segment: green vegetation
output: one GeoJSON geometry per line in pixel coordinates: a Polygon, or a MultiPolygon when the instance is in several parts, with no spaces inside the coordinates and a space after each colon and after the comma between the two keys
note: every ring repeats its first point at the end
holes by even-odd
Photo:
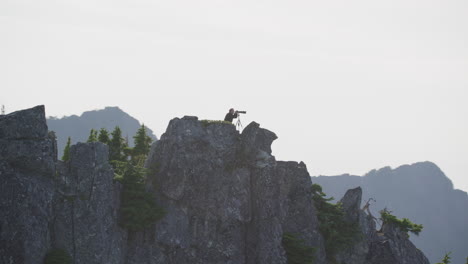
{"type": "Polygon", "coordinates": [[[344,217],[345,215],[341,203],[333,204],[328,201],[333,200],[333,197],[329,198],[325,198],[326,194],[322,190],[322,186],[313,183],[312,188],[314,204],[318,211],[319,229],[325,240],[325,248],[328,259],[330,263],[336,263],[334,256],[339,252],[351,246],[356,240],[360,238],[361,234],[357,223],[352,223],[345,221],[344,217]]]}
{"type": "Polygon", "coordinates": [[[447,253],[446,253],[442,261],[442,262],[435,263],[438,264],[448,264],[452,262],[450,261],[451,257],[450,256],[451,252],[447,253]]]}
{"type": "Polygon", "coordinates": [[[133,138],[134,138],[135,145],[133,149],[133,155],[147,155],[149,152],[152,140],[147,134],[146,131],[144,124],[142,124],[142,125],[138,130],[136,134],[133,138]]]}
{"type": "Polygon", "coordinates": [[[69,161],[70,157],[70,151],[71,139],[72,138],[68,137],[67,143],[64,149],[63,155],[62,157],[62,161],[69,161]]]}
{"type": "Polygon", "coordinates": [[[72,263],[72,259],[68,253],[65,250],[56,248],[51,250],[46,254],[44,261],[44,264],[70,264],[72,263]]]}
{"type": "Polygon", "coordinates": [[[124,154],[124,150],[127,145],[122,135],[121,129],[120,129],[117,125],[111,134],[112,138],[109,143],[109,160],[114,161],[126,161],[127,159],[126,155],[124,154]]]}
{"type": "Polygon", "coordinates": [[[232,123],[227,121],[221,120],[202,120],[200,121],[204,127],[206,127],[213,124],[228,124],[233,125],[232,123]]]}
{"type": "Polygon", "coordinates": [[[115,178],[123,184],[123,190],[121,200],[121,213],[119,221],[119,224],[130,231],[141,231],[160,219],[165,215],[165,211],[156,205],[155,199],[151,193],[146,192],[145,187],[145,169],[139,166],[135,166],[129,161],[124,163],[120,162],[117,167],[123,173],[115,178]]]}
{"type": "Polygon", "coordinates": [[[408,219],[407,218],[399,219],[395,216],[391,214],[392,213],[385,209],[381,211],[380,211],[382,222],[383,220],[383,225],[389,224],[393,224],[399,228],[402,231],[406,233],[410,232],[419,235],[423,228],[423,224],[416,224],[412,222],[408,219]]]}
{"type": "Polygon", "coordinates": [[[111,134],[104,128],[99,129],[99,135],[96,129],[91,129],[89,137],[87,142],[96,142],[98,141],[108,145],[109,147],[109,160],[115,170],[116,168],[116,162],[125,162],[130,159],[134,165],[143,166],[150,149],[152,140],[147,134],[146,126],[142,125],[133,138],[135,139],[135,147],[133,148],[129,147],[127,140],[122,137],[122,133],[121,129],[117,125],[114,129],[111,134]]]}
{"type": "Polygon", "coordinates": [[[110,135],[105,128],[101,128],[99,132],[99,137],[97,130],[92,129],[87,142],[94,142],[98,141],[109,145],[109,159],[114,171],[114,180],[123,184],[123,190],[121,196],[121,204],[119,222],[120,226],[131,231],[141,231],[148,227],[160,219],[165,215],[165,211],[156,205],[154,196],[145,190],[145,186],[147,170],[143,166],[149,152],[152,140],[147,134],[146,128],[143,124],[134,136],[135,144],[135,148],[130,148],[127,141],[122,136],[122,131],[117,125],[110,135]]]}
{"type": "Polygon", "coordinates": [[[90,134],[87,140],[88,144],[90,142],[97,142],[98,140],[98,131],[93,129],[91,129],[90,134]]]}
{"type": "Polygon", "coordinates": [[[144,127],[144,123],[137,132],[135,136],[133,137],[134,139],[135,145],[131,152],[132,160],[135,164],[143,164],[144,161],[150,150],[152,139],[147,135],[145,125],[144,127]]]}
{"type": "Polygon", "coordinates": [[[87,142],[96,142],[98,141],[108,145],[109,147],[109,159],[115,170],[116,168],[115,161],[121,162],[125,162],[130,159],[134,165],[143,166],[145,159],[149,152],[151,146],[152,140],[147,134],[147,130],[143,123],[139,129],[134,137],[135,147],[132,148],[128,146],[128,142],[122,137],[122,133],[121,129],[117,125],[114,129],[111,134],[104,128],[102,128],[98,131],[94,129],[91,129],[87,142]]]}
{"type": "Polygon", "coordinates": [[[122,183],[123,187],[121,198],[121,203],[119,225],[131,231],[141,231],[157,221],[165,215],[165,211],[156,205],[154,196],[145,190],[146,177],[147,171],[143,166],[149,152],[152,140],[146,133],[146,129],[143,124],[134,136],[135,142],[135,148],[128,147],[128,144],[122,136],[122,131],[117,125],[110,135],[105,128],[101,128],[98,135],[96,130],[92,129],[89,137],[88,142],[93,142],[98,141],[109,145],[109,159],[115,173],[114,180],[122,183]]]}
{"type": "Polygon", "coordinates": [[[110,141],[110,137],[108,132],[105,128],[101,128],[99,132],[99,135],[97,139],[98,141],[108,145],[110,141]]]}
{"type": "Polygon", "coordinates": [[[305,245],[304,240],[300,239],[296,234],[288,233],[284,233],[282,240],[282,245],[285,250],[287,258],[287,264],[313,264],[315,256],[315,248],[305,245]]]}
{"type": "Polygon", "coordinates": [[[165,211],[155,203],[155,196],[145,190],[147,170],[143,166],[149,152],[152,139],[146,133],[146,129],[143,124],[134,137],[135,141],[135,148],[129,148],[122,136],[121,129],[117,126],[111,134],[112,137],[109,141],[111,163],[114,169],[115,175],[114,180],[118,181],[123,184],[123,189],[121,197],[121,203],[119,223],[121,227],[128,229],[130,231],[141,231],[150,226],[165,215],[165,211]]]}

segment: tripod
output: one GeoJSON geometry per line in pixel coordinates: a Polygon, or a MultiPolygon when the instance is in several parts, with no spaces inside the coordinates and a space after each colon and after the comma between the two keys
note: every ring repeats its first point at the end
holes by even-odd
{"type": "Polygon", "coordinates": [[[237,117],[236,128],[237,129],[240,131],[243,129],[243,126],[241,122],[240,115],[237,117]]]}

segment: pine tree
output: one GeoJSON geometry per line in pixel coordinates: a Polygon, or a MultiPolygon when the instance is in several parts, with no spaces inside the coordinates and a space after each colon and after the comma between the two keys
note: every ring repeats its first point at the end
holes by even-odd
{"type": "Polygon", "coordinates": [[[93,129],[91,129],[90,134],[87,141],[88,143],[92,142],[96,142],[98,141],[97,137],[98,139],[98,131],[93,129]]]}
{"type": "Polygon", "coordinates": [[[101,128],[99,132],[98,141],[108,145],[110,141],[109,133],[108,132],[105,128],[101,128]]]}
{"type": "Polygon", "coordinates": [[[447,264],[451,263],[450,259],[452,258],[450,256],[451,252],[448,253],[446,253],[442,261],[443,262],[435,263],[438,264],[447,264]]]}
{"type": "Polygon", "coordinates": [[[5,107],[6,106],[2,105],[1,110],[1,115],[5,115],[5,107]]]}
{"type": "Polygon", "coordinates": [[[143,167],[135,166],[129,161],[125,162],[120,162],[122,176],[119,181],[123,184],[123,190],[121,196],[121,211],[119,222],[120,226],[129,230],[130,231],[141,231],[147,228],[160,219],[165,216],[165,210],[156,204],[153,194],[145,191],[145,170],[143,167]]]}
{"type": "Polygon", "coordinates": [[[69,161],[70,157],[70,151],[71,139],[72,138],[68,137],[67,143],[64,149],[63,155],[62,157],[62,161],[69,161]]]}
{"type": "Polygon", "coordinates": [[[136,134],[133,138],[134,138],[135,146],[133,149],[133,156],[146,155],[148,154],[151,146],[152,139],[147,135],[145,125],[144,127],[144,123],[138,130],[136,134]]]}
{"type": "Polygon", "coordinates": [[[399,219],[395,216],[391,214],[391,211],[388,211],[385,207],[384,209],[380,211],[382,223],[382,226],[388,224],[392,224],[396,226],[402,231],[406,233],[410,232],[416,234],[414,235],[419,235],[423,228],[423,224],[416,224],[411,221],[407,218],[399,219]]]}
{"type": "Polygon", "coordinates": [[[132,160],[134,164],[142,166],[149,152],[152,140],[146,133],[146,129],[144,125],[144,123],[138,130],[136,134],[133,138],[134,138],[135,146],[132,151],[132,160]]]}
{"type": "Polygon", "coordinates": [[[119,127],[117,125],[114,130],[113,130],[111,134],[112,138],[109,143],[110,156],[110,160],[113,161],[124,161],[126,160],[126,156],[123,152],[126,146],[123,136],[122,138],[122,133],[119,127]]]}

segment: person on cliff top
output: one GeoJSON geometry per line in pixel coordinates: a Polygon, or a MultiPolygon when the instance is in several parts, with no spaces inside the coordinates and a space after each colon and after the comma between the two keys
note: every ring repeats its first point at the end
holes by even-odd
{"type": "Polygon", "coordinates": [[[231,122],[233,121],[233,119],[238,117],[238,111],[235,111],[232,107],[226,115],[224,121],[231,122]]]}

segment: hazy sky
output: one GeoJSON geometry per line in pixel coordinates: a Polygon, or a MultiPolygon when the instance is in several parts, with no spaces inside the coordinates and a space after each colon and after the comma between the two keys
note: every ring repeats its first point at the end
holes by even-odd
{"type": "Polygon", "coordinates": [[[230,107],[248,111],[242,118],[245,125],[254,120],[280,137],[273,145],[274,156],[281,160],[305,161],[311,175],[332,175],[346,173],[361,175],[372,169],[429,160],[435,162],[459,188],[468,192],[468,4],[466,0],[319,1],[303,0],[264,1],[248,0],[174,0],[168,1],[146,0],[0,0],[0,104],[5,104],[7,113],[45,103],[47,115],[57,116],[80,114],[84,111],[111,106],[118,106],[150,127],[160,136],[165,130],[170,119],[194,114],[201,119],[222,119],[230,107]]]}

